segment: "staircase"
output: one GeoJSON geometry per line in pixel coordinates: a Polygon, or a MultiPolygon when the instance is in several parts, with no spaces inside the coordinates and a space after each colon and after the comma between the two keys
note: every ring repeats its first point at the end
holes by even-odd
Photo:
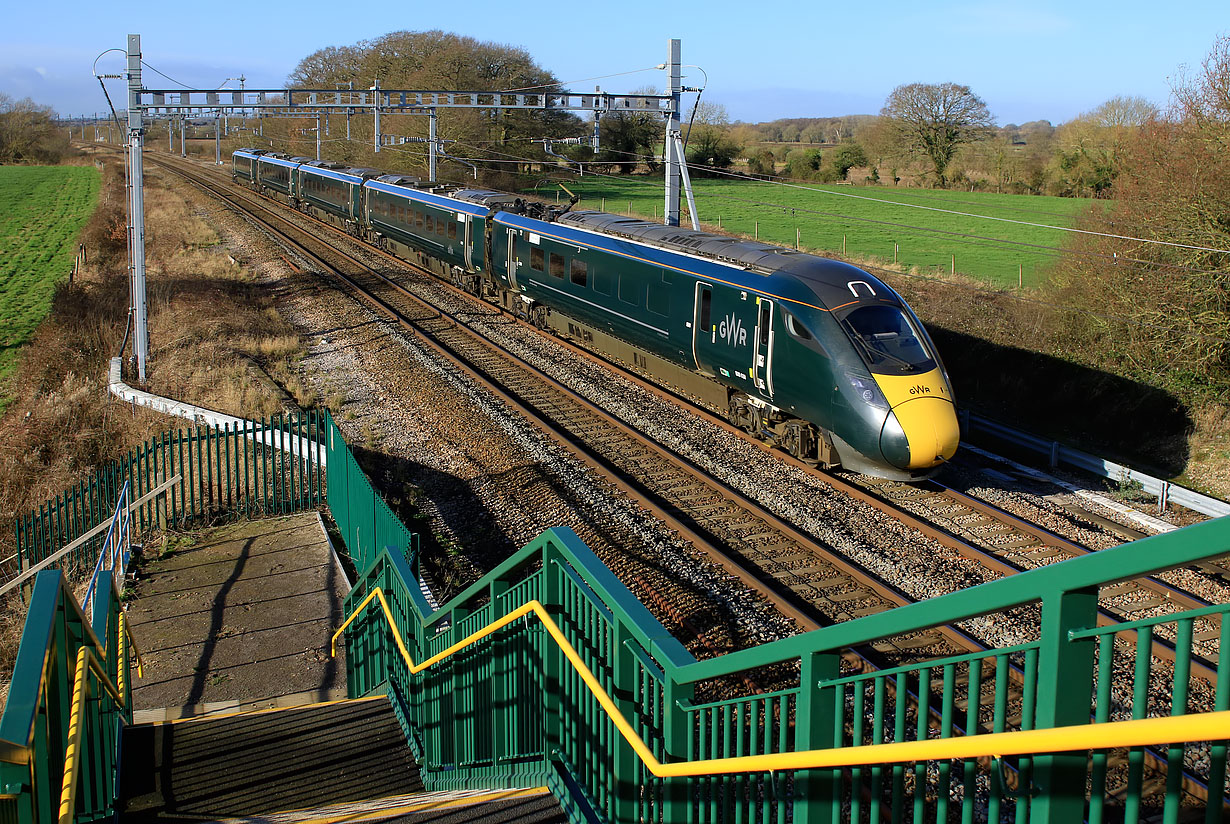
{"type": "Polygon", "coordinates": [[[121,772],[122,821],[138,824],[178,821],[260,820],[264,822],[374,821],[395,818],[402,821],[515,821],[536,822],[565,821],[558,805],[545,790],[423,793],[422,779],[387,699],[378,697],[127,727],[124,732],[121,772]]]}

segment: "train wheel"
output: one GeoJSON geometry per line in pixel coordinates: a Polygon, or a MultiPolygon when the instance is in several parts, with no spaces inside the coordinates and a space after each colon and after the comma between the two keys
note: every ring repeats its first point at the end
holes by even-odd
{"type": "Polygon", "coordinates": [[[785,426],[784,431],[778,440],[779,445],[797,459],[814,462],[816,458],[816,438],[814,429],[811,425],[801,421],[789,421],[785,426]]]}
{"type": "Polygon", "coordinates": [[[750,434],[759,436],[763,427],[763,417],[760,410],[739,396],[735,396],[730,398],[728,418],[732,423],[750,434]]]}

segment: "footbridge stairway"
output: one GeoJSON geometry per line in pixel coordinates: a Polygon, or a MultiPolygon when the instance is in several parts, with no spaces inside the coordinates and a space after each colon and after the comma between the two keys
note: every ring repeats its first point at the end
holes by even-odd
{"type": "Polygon", "coordinates": [[[264,821],[423,820],[567,820],[577,822],[1047,822],[1227,821],[1226,741],[1230,736],[1230,675],[1218,655],[1230,639],[1227,603],[1100,627],[1096,608],[1099,589],[1230,553],[1230,518],[1217,520],[728,655],[698,661],[669,634],[570,530],[549,530],[439,609],[428,601],[415,570],[413,541],[403,528],[370,529],[384,503],[345,479],[351,459],[328,428],[313,442],[330,443],[327,501],[358,570],[332,650],[346,652],[348,701],[291,711],[256,713],[143,728],[131,725],[131,671],[139,666],[113,577],[98,587],[87,619],[56,568],[37,573],[9,700],[0,723],[0,822],[257,818],[264,821]],[[910,662],[889,670],[858,665],[858,651],[882,640],[959,622],[992,635],[996,615],[1018,608],[1038,615],[1037,636],[962,656],[910,662]],[[1154,635],[1173,640],[1174,660],[1157,661],[1150,653],[1154,635]],[[1023,684],[1024,703],[1008,704],[1008,683],[1023,684]],[[1218,676],[1210,681],[1192,675],[1197,657],[1218,676]],[[456,809],[475,796],[485,804],[456,809]]]}

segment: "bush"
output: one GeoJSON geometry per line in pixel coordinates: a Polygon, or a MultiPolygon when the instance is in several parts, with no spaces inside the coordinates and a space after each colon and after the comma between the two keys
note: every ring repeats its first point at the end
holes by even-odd
{"type": "Polygon", "coordinates": [[[787,174],[790,178],[803,179],[814,179],[817,172],[821,167],[822,153],[819,149],[800,149],[792,149],[786,156],[787,174]]]}
{"type": "Polygon", "coordinates": [[[761,148],[749,154],[747,159],[749,172],[753,174],[772,175],[776,173],[776,158],[772,151],[765,148],[761,148]]]}
{"type": "Polygon", "coordinates": [[[868,165],[868,159],[860,144],[850,141],[842,144],[830,152],[827,167],[835,180],[845,180],[851,168],[868,165]]]}

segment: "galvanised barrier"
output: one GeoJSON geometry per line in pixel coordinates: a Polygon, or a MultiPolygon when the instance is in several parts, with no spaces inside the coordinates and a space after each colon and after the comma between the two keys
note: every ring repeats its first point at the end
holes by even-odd
{"type": "Polygon", "coordinates": [[[699,662],[663,629],[570,530],[551,529],[435,613],[425,606],[401,551],[383,553],[365,570],[347,602],[346,646],[352,696],[386,692],[403,722],[430,788],[485,788],[548,783],[575,819],[617,822],[1011,821],[1015,822],[1224,821],[1226,806],[1226,739],[1230,737],[1230,670],[1219,665],[1215,684],[1191,676],[1194,655],[1215,663],[1230,638],[1226,604],[1099,629],[1096,610],[1099,589],[1230,552],[1230,519],[1222,519],[1004,578],[953,594],[699,662]],[[1037,635],[1018,645],[863,673],[842,663],[851,651],[890,637],[918,636],[937,626],[965,621],[992,633],[997,616],[1012,609],[1037,616],[1037,635]],[[771,692],[748,690],[765,672],[786,673],[791,686],[771,692]],[[1175,661],[1158,663],[1150,655],[1155,634],[1174,640],[1175,661]],[[1210,711],[1187,714],[1196,693],[1210,711]],[[1196,782],[1183,788],[1184,770],[1196,782]]]}

